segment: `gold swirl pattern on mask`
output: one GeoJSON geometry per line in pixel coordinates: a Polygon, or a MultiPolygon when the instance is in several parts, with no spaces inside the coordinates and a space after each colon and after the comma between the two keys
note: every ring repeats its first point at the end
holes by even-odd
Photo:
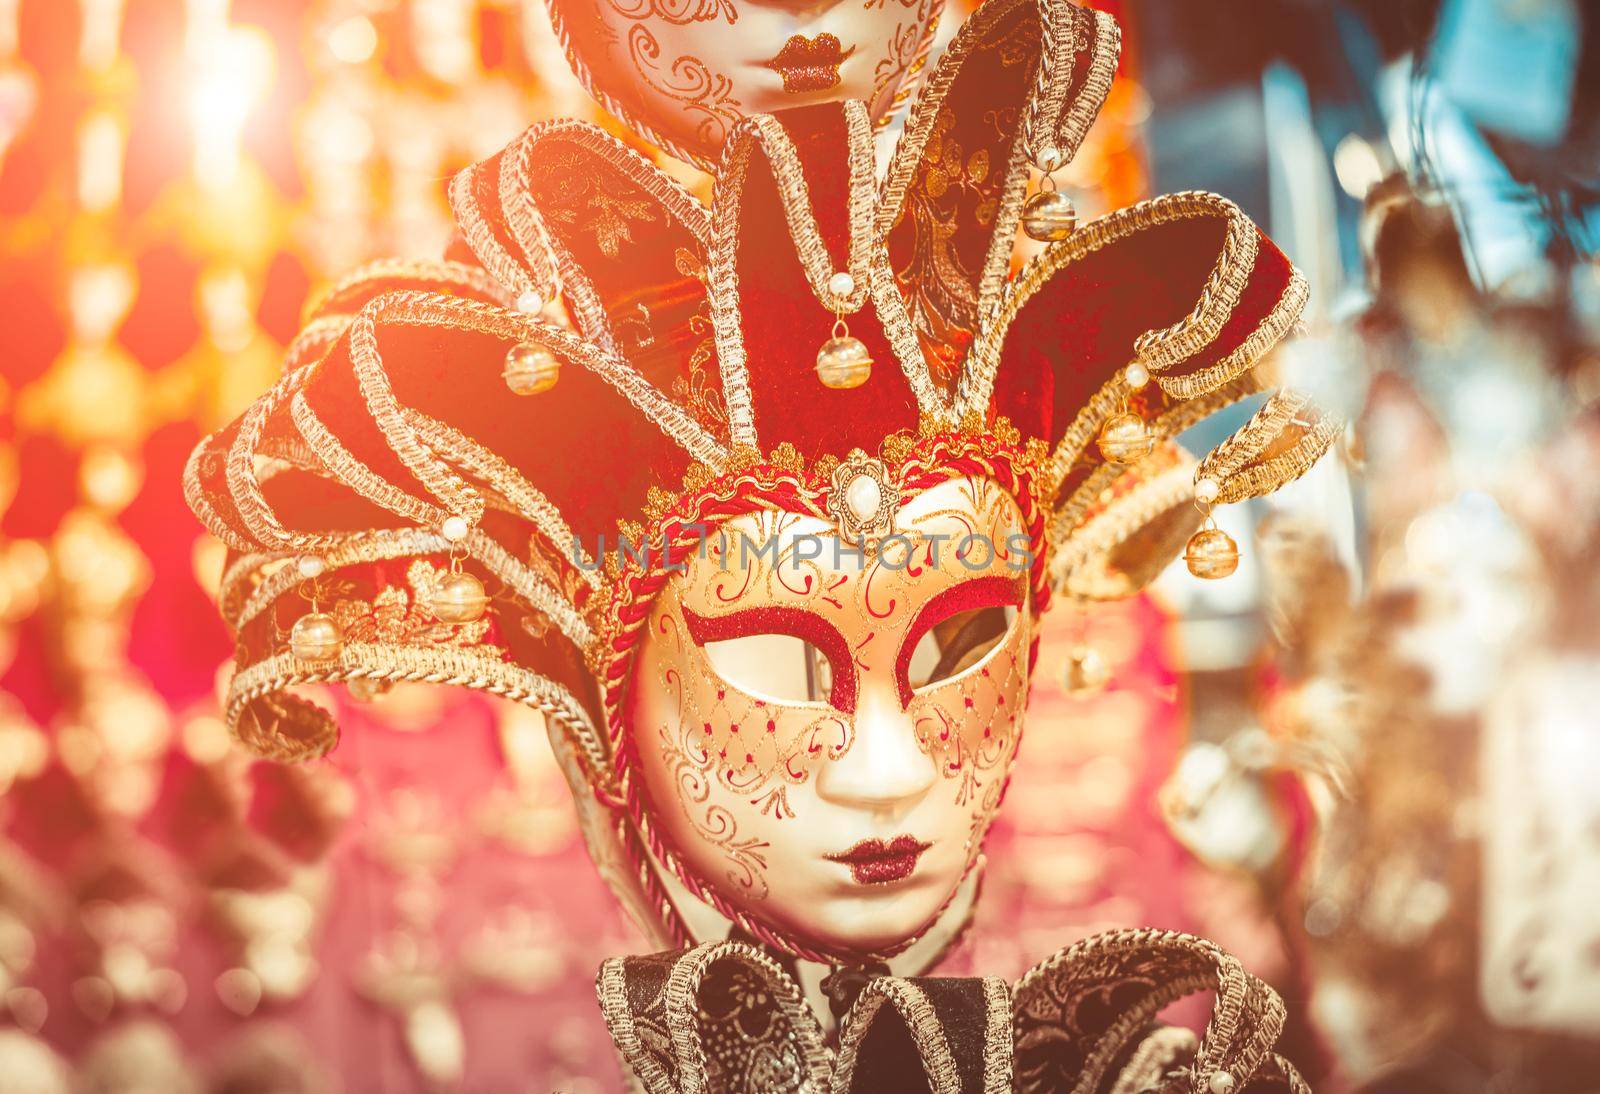
{"type": "Polygon", "coordinates": [[[720,146],[733,126],[744,117],[742,105],[733,94],[733,81],[725,74],[714,70],[702,59],[689,55],[680,56],[670,61],[663,70],[660,44],[646,26],[639,24],[629,28],[627,39],[628,58],[643,82],[660,94],[680,104],[682,113],[699,118],[696,124],[696,139],[707,146],[720,146]]]}

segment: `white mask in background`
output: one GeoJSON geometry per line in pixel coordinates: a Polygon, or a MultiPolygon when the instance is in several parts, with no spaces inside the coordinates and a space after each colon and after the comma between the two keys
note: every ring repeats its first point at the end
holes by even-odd
{"type": "Polygon", "coordinates": [[[855,98],[867,101],[874,120],[882,120],[899,104],[932,39],[943,0],[606,0],[545,0],[572,69],[599,102],[666,150],[702,164],[713,163],[733,126],[743,117],[803,104],[855,98]]]}

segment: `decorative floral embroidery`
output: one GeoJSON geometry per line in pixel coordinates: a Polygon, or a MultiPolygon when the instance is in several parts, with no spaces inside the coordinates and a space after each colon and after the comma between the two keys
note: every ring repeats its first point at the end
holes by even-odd
{"type": "Polygon", "coordinates": [[[387,586],[371,600],[344,598],[336,600],[331,610],[347,640],[402,645],[428,645],[461,649],[481,646],[491,623],[487,617],[471,623],[449,624],[440,622],[427,605],[449,571],[418,558],[408,566],[407,579],[411,593],[396,585],[387,586]]]}
{"type": "Polygon", "coordinates": [[[993,185],[991,148],[965,149],[955,133],[957,117],[952,109],[943,109],[936,118],[917,177],[907,193],[906,212],[915,226],[914,245],[897,275],[934,382],[943,390],[950,390],[956,382],[977,320],[979,270],[972,269],[954,245],[964,229],[993,230],[999,205],[1000,189],[993,185]]]}
{"type": "MultiPolygon", "coordinates": [[[[689,319],[689,331],[698,338],[687,357],[687,375],[675,376],[670,387],[674,400],[687,406],[703,428],[726,443],[729,436],[728,416],[721,389],[721,380],[717,368],[714,330],[709,310],[709,291],[702,301],[699,310],[689,319]]],[[[674,258],[677,271],[700,282],[704,287],[707,279],[707,268],[703,258],[685,248],[677,248],[674,258]]]]}
{"type": "Polygon", "coordinates": [[[633,223],[651,223],[657,219],[659,205],[641,190],[608,191],[573,149],[557,146],[545,153],[549,176],[561,180],[562,184],[544,210],[546,216],[571,229],[586,228],[593,232],[596,249],[609,258],[618,258],[623,243],[633,243],[632,229],[633,223]]]}

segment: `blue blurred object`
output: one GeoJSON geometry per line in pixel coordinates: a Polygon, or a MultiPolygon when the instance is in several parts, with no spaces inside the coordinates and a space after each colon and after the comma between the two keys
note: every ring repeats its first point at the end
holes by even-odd
{"type": "Polygon", "coordinates": [[[1572,98],[1581,46],[1581,15],[1574,0],[1447,0],[1440,17],[1432,65],[1438,88],[1479,126],[1538,146],[1554,145],[1564,137],[1572,111],[1572,98]]]}

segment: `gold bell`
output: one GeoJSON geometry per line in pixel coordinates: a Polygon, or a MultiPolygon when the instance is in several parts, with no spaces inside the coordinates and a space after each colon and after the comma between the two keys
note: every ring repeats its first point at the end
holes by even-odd
{"type": "Polygon", "coordinates": [[[298,660],[310,663],[327,662],[338,658],[343,646],[344,637],[341,629],[332,616],[322,612],[311,612],[300,617],[293,625],[290,634],[290,650],[298,660]]]}
{"type": "Polygon", "coordinates": [[[1224,578],[1234,573],[1238,567],[1240,556],[1237,544],[1226,532],[1214,527],[1206,527],[1196,532],[1187,542],[1184,556],[1188,569],[1195,577],[1211,580],[1224,578]]]}
{"type": "Polygon", "coordinates": [[[1101,428],[1097,440],[1099,451],[1108,462],[1116,464],[1133,464],[1149,455],[1155,446],[1155,437],[1141,417],[1128,411],[1124,411],[1110,417],[1101,428]]]}
{"type": "Polygon", "coordinates": [[[1093,647],[1079,646],[1071,652],[1063,678],[1063,684],[1069,695],[1080,697],[1095,693],[1105,686],[1110,676],[1110,670],[1103,657],[1093,647]]]}
{"type": "Polygon", "coordinates": [[[553,387],[559,378],[560,362],[552,352],[543,346],[531,343],[522,343],[512,347],[507,353],[502,376],[507,386],[515,395],[526,396],[541,393],[553,387]]]}
{"type": "Polygon", "coordinates": [[[454,572],[447,575],[430,597],[429,605],[436,618],[443,623],[454,624],[475,622],[482,617],[487,607],[489,599],[483,585],[474,575],[463,572],[454,572]]]}
{"type": "Polygon", "coordinates": [[[859,340],[846,334],[832,337],[822,345],[816,360],[816,370],[819,378],[824,385],[833,389],[851,389],[861,386],[870,377],[873,361],[866,346],[859,340]]]}
{"type": "Polygon", "coordinates": [[[1024,230],[1031,239],[1043,242],[1055,242],[1067,238],[1075,230],[1077,222],[1075,209],[1071,200],[1063,193],[1053,190],[1046,190],[1035,194],[1025,203],[1022,220],[1024,230]]]}

